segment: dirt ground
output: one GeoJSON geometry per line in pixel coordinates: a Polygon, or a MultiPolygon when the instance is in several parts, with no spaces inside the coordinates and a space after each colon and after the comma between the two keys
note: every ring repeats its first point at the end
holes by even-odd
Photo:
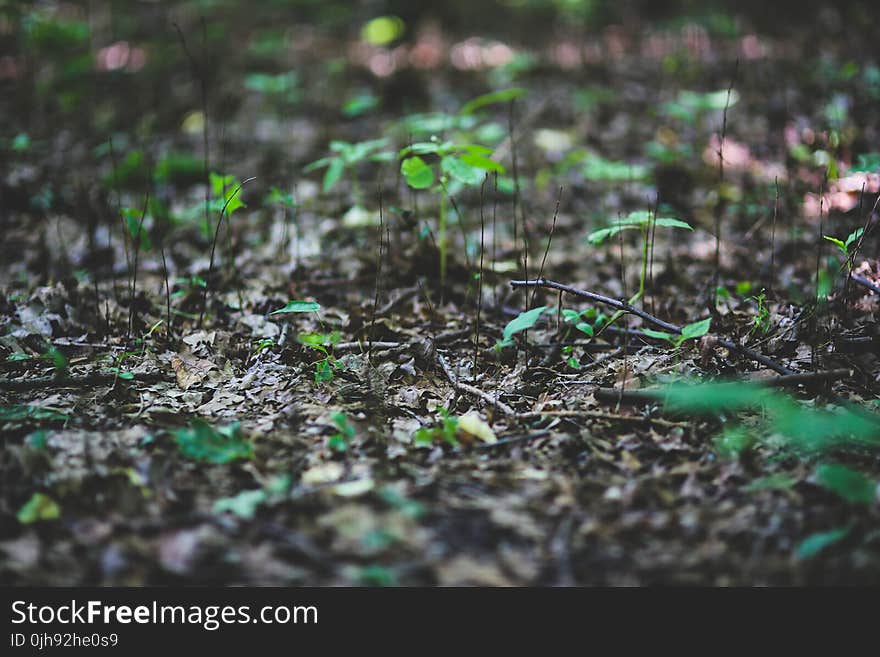
{"type": "Polygon", "coordinates": [[[0,24],[3,131],[0,200],[0,583],[66,585],[222,584],[227,585],[739,585],[863,584],[880,582],[878,377],[877,200],[880,193],[880,61],[853,15],[820,8],[821,26],[765,29],[726,13],[580,25],[559,16],[537,34],[527,14],[472,28],[451,16],[402,15],[406,33],[387,44],[361,29],[375,14],[271,3],[255,14],[242,3],[111,3],[87,13],[77,3],[10,3],[0,24]],[[670,383],[723,380],[766,382],[744,403],[673,404],[658,391],[670,383]],[[614,305],[543,287],[511,287],[510,282],[540,278],[592,292],[641,311],[614,316],[614,305]],[[416,152],[432,182],[414,190],[411,166],[416,152]],[[632,222],[600,243],[593,232],[621,220],[632,222]],[[652,317],[695,333],[682,343],[652,317]]]}

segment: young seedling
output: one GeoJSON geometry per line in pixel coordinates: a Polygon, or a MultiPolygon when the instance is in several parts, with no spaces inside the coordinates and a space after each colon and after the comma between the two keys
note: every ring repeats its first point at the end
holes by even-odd
{"type": "MultiPolygon", "coordinates": [[[[341,339],[338,330],[330,333],[300,333],[297,337],[298,343],[321,352],[325,356],[315,363],[315,371],[314,378],[316,384],[332,380],[334,375],[334,370],[341,366],[328,350],[341,339]]],[[[294,300],[288,302],[285,306],[270,313],[270,315],[278,315],[319,312],[322,307],[317,302],[300,300],[294,300]]]]}
{"type": "Polygon", "coordinates": [[[266,204],[281,207],[284,215],[283,232],[282,237],[278,246],[278,253],[279,255],[288,247],[290,238],[289,236],[290,216],[292,213],[293,221],[293,226],[295,234],[294,266],[297,266],[299,261],[299,249],[300,233],[298,219],[298,205],[292,194],[283,192],[277,187],[272,187],[265,200],[266,204]]]}
{"type": "Polygon", "coordinates": [[[750,331],[750,335],[759,330],[762,335],[766,335],[769,331],[771,327],[769,310],[765,303],[765,293],[763,290],[760,294],[746,299],[754,301],[757,305],[757,313],[753,320],[753,324],[750,331]]]}
{"type": "Polygon", "coordinates": [[[416,446],[430,446],[439,440],[445,442],[453,447],[461,447],[457,438],[458,430],[458,418],[451,416],[446,408],[441,407],[437,409],[441,417],[441,424],[437,427],[423,427],[417,430],[413,436],[413,441],[416,446]]]}
{"type": "Polygon", "coordinates": [[[439,211],[437,245],[440,251],[440,269],[441,287],[445,288],[448,250],[447,233],[447,200],[455,206],[453,196],[457,187],[476,187],[482,184],[488,173],[505,174],[505,168],[492,157],[494,149],[483,144],[494,143],[503,138],[504,130],[494,123],[479,124],[478,112],[488,106],[511,101],[525,93],[523,89],[512,88],[482,95],[466,103],[457,115],[443,114],[412,115],[403,120],[401,127],[403,134],[409,138],[413,135],[426,135],[430,138],[412,143],[399,152],[400,171],[409,187],[415,190],[430,190],[439,195],[439,211]],[[449,131],[456,131],[455,139],[442,139],[437,135],[449,131]]]}
{"type": "MultiPolygon", "coordinates": [[[[384,150],[389,144],[389,140],[384,138],[354,143],[336,140],[332,141],[329,146],[331,154],[309,164],[302,170],[307,173],[319,169],[326,169],[323,180],[322,187],[324,193],[331,191],[342,178],[346,172],[352,172],[360,164],[364,162],[389,162],[395,159],[394,152],[384,150]]],[[[351,179],[352,190],[356,207],[361,205],[361,192],[357,176],[352,174],[351,179]]]]}
{"type": "MultiPolygon", "coordinates": [[[[209,283],[213,272],[216,246],[224,216],[231,219],[231,214],[237,209],[245,206],[238,196],[243,186],[256,179],[254,176],[237,184],[232,176],[221,176],[211,173],[211,186],[216,196],[223,198],[214,235],[210,254],[209,267],[206,279],[209,283]]],[[[202,325],[207,306],[207,300],[209,288],[206,283],[203,293],[202,305],[199,317],[198,326],[202,325]]]]}
{"type": "Polygon", "coordinates": [[[677,351],[681,345],[686,340],[699,338],[708,333],[711,322],[711,317],[704,320],[683,326],[680,334],[676,334],[650,329],[642,329],[642,332],[647,336],[668,341],[677,351]]]}
{"type": "MultiPolygon", "coordinates": [[[[648,211],[635,211],[606,228],[596,230],[588,235],[588,241],[594,245],[598,245],[626,230],[640,230],[642,239],[642,259],[638,290],[627,302],[632,305],[641,300],[644,295],[648,270],[650,238],[657,226],[669,228],[676,228],[692,231],[693,229],[688,223],[671,217],[657,217],[655,212],[648,211]]],[[[613,324],[624,312],[616,311],[605,326],[613,324]]]]}
{"type": "Polygon", "coordinates": [[[331,418],[338,431],[328,439],[327,446],[332,450],[340,453],[347,451],[350,441],[356,436],[356,429],[349,421],[346,415],[340,412],[336,412],[331,415],[331,418]]]}
{"type": "Polygon", "coordinates": [[[503,331],[503,339],[496,342],[495,349],[498,351],[514,344],[513,337],[515,334],[532,328],[537,322],[541,314],[548,310],[548,306],[541,306],[521,313],[507,324],[503,331]]]}
{"type": "Polygon", "coordinates": [[[342,366],[329,351],[333,345],[339,342],[340,336],[338,330],[328,334],[316,333],[302,333],[297,336],[298,343],[323,353],[324,357],[315,362],[314,380],[316,384],[331,381],[334,377],[334,371],[342,366]]]}
{"type": "Polygon", "coordinates": [[[415,143],[401,150],[399,156],[401,160],[400,171],[407,184],[414,190],[430,189],[439,195],[440,202],[438,232],[438,247],[440,251],[440,271],[441,287],[445,288],[448,246],[447,237],[447,201],[449,197],[448,186],[453,181],[462,185],[476,187],[482,183],[487,172],[505,173],[504,167],[490,157],[494,149],[476,144],[458,143],[442,141],[435,136],[428,141],[415,143]]]}

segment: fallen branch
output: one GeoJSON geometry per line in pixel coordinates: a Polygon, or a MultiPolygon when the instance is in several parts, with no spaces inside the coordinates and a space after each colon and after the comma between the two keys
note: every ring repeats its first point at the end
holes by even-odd
{"type": "Polygon", "coordinates": [[[457,378],[444,357],[438,353],[437,359],[448,380],[456,390],[478,397],[490,404],[493,405],[509,416],[516,417],[517,415],[516,411],[503,402],[489,394],[473,386],[460,382],[457,378]]]}
{"type": "MultiPolygon", "coordinates": [[[[540,287],[557,290],[607,305],[623,312],[635,315],[650,323],[667,331],[677,334],[682,334],[682,327],[664,321],[645,311],[630,305],[626,302],[545,279],[528,280],[510,281],[510,285],[515,289],[522,287],[540,287]]],[[[782,375],[790,375],[794,372],[771,359],[753,350],[727,339],[718,337],[716,343],[723,347],[737,352],[773,370],[782,375]]]]}
{"type": "Polygon", "coordinates": [[[18,379],[0,379],[0,390],[23,391],[46,388],[72,388],[95,387],[107,385],[114,385],[118,382],[129,383],[155,383],[163,381],[174,382],[165,376],[157,373],[143,374],[135,374],[133,379],[125,379],[114,373],[94,374],[59,378],[55,377],[24,378],[18,379]]]}
{"type": "Polygon", "coordinates": [[[867,289],[872,291],[877,294],[880,294],[880,286],[878,286],[869,280],[853,272],[854,273],[849,274],[854,281],[867,289]]]}

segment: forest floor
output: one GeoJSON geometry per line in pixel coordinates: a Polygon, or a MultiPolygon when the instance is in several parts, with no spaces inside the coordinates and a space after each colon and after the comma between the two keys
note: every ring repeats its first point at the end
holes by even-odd
{"type": "Polygon", "coordinates": [[[343,41],[307,27],[246,26],[240,51],[225,50],[207,79],[210,170],[218,173],[205,229],[199,64],[217,54],[198,38],[198,22],[180,18],[192,62],[166,23],[160,47],[139,36],[114,43],[96,30],[89,45],[96,70],[43,98],[33,62],[11,58],[2,81],[31,103],[5,144],[0,284],[0,584],[454,585],[837,584],[880,582],[878,358],[877,200],[880,187],[880,68],[840,46],[691,27],[607,31],[531,46],[453,37],[433,27],[398,49],[343,41]],[[445,144],[486,144],[498,168],[453,148],[459,170],[422,146],[434,183],[411,190],[397,155],[407,144],[445,144]],[[509,285],[541,277],[641,309],[615,318],[612,305],[551,289],[509,285]],[[335,166],[338,182],[304,166],[332,153],[352,159],[335,166]],[[730,388],[669,388],[670,383],[723,380],[753,382],[730,388]],[[622,218],[636,222],[600,243],[588,235],[622,218]],[[447,271],[442,278],[440,212],[446,212],[447,271]],[[690,332],[681,344],[652,316],[690,332]],[[465,106],[488,91],[516,91],[465,106]]]}

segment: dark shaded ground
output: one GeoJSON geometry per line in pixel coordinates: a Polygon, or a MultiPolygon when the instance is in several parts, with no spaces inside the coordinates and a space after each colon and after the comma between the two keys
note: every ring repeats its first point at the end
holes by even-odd
{"type": "MultiPolygon", "coordinates": [[[[378,13],[326,4],[266,3],[260,11],[223,3],[109,3],[88,13],[74,3],[5,3],[0,28],[0,99],[4,119],[0,295],[0,582],[7,584],[679,584],[863,584],[879,581],[877,432],[857,442],[836,410],[850,403],[877,423],[877,293],[847,279],[844,256],[822,234],[841,238],[868,227],[852,262],[857,274],[876,285],[880,70],[864,10],[815,7],[816,20],[790,28],[708,10],[696,16],[643,15],[635,2],[583,25],[546,9],[511,13],[505,23],[453,3],[442,17],[397,10],[408,31],[390,46],[368,45],[358,30],[378,13]],[[635,330],[651,327],[630,315],[592,339],[553,312],[498,350],[505,326],[526,307],[560,304],[556,293],[513,291],[509,280],[544,276],[617,299],[637,290],[642,253],[638,230],[593,246],[586,235],[630,212],[653,210],[691,223],[693,231],[657,227],[644,309],[680,326],[711,316],[710,336],[674,348],[635,330]],[[654,404],[603,397],[598,388],[646,388],[669,378],[763,378],[775,373],[712,342],[714,335],[746,344],[794,373],[848,368],[832,382],[789,390],[805,414],[793,430],[756,413],[673,414],[654,404]],[[481,186],[448,184],[449,277],[441,285],[438,218],[443,193],[408,189],[398,170],[397,150],[432,136],[490,146],[506,172],[481,186]],[[331,142],[382,139],[392,161],[354,163],[329,192],[305,165],[328,154],[331,142]],[[220,224],[213,268],[210,246],[223,200],[214,201],[205,230],[203,137],[207,109],[209,169],[245,181],[242,207],[220,224]],[[489,104],[463,120],[458,110],[472,97],[515,86],[527,91],[513,102],[489,104]],[[720,296],[713,306],[715,225],[721,217],[720,296]],[[319,313],[269,314],[292,300],[317,301],[319,313]],[[425,132],[402,118],[417,112],[444,112],[425,132]],[[481,215],[484,223],[482,300],[477,340],[481,215]],[[836,439],[820,449],[802,449],[807,440],[836,439]]],[[[564,309],[611,311],[566,295],[564,309]]]]}

